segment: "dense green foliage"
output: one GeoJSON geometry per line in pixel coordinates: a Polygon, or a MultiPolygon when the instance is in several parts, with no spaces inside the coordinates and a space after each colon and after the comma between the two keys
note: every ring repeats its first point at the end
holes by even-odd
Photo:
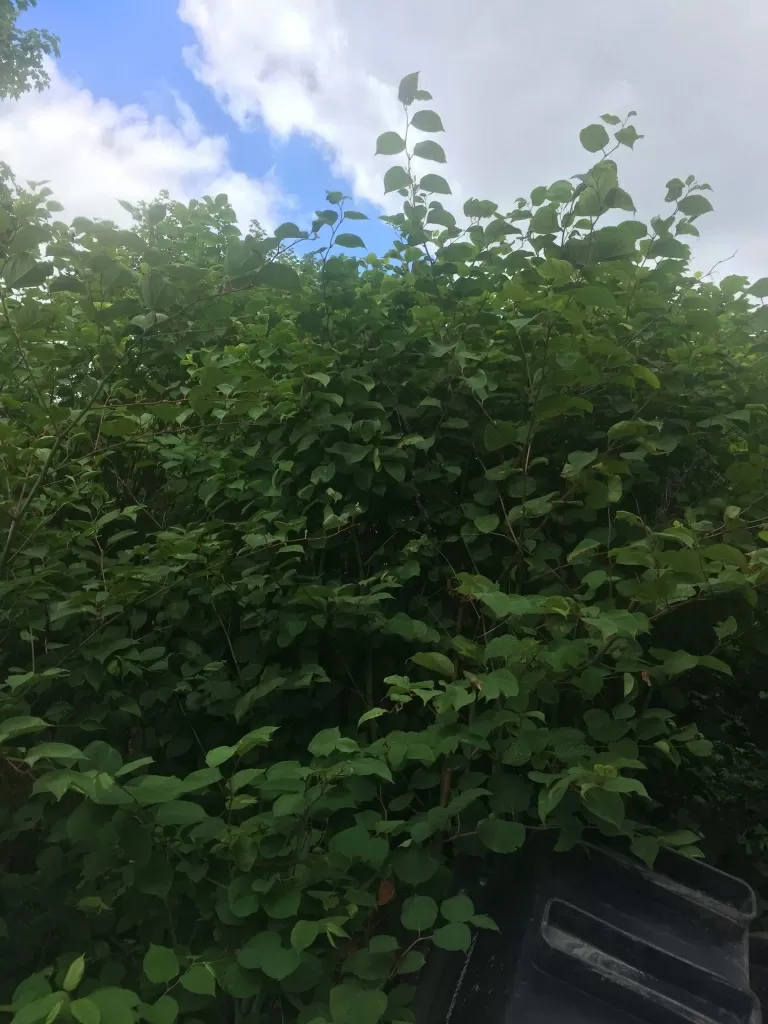
{"type": "Polygon", "coordinates": [[[561,850],[589,836],[613,836],[650,864],[662,844],[694,855],[707,800],[692,797],[686,778],[725,777],[695,719],[711,692],[754,652],[768,567],[766,313],[767,282],[727,276],[717,285],[690,270],[686,242],[711,204],[694,177],[667,183],[665,214],[641,224],[613,162],[639,139],[631,119],[607,115],[580,135],[593,167],[535,190],[510,211],[470,199],[459,224],[442,204],[450,186],[420,161],[444,162],[440,120],[412,74],[399,87],[409,129],[380,136],[377,150],[399,161],[385,173],[386,190],[403,198],[390,252],[366,255],[364,218],[333,192],[307,232],[285,223],[271,236],[241,235],[225,195],[184,205],[165,198],[135,210],[132,231],[82,218],[64,224],[48,188],[4,178],[0,200],[1,707],[2,784],[0,901],[8,933],[3,984],[15,1024],[74,1019],[82,1024],[191,1021],[408,1022],[412,980],[431,945],[465,950],[473,928],[495,927],[463,896],[448,897],[452,859],[516,851],[530,830],[551,830],[561,850]],[[316,249],[299,259],[291,251],[309,235],[316,249]]]}

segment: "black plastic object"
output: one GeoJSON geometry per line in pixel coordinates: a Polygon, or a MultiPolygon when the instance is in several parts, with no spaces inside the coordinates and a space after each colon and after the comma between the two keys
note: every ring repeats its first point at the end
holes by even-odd
{"type": "Polygon", "coordinates": [[[482,877],[464,877],[460,887],[473,898],[477,911],[494,917],[501,931],[478,931],[468,953],[431,953],[417,995],[416,1011],[419,1024],[635,1024],[761,1024],[760,1002],[750,989],[748,925],[756,915],[756,899],[749,885],[702,863],[665,850],[652,871],[635,861],[602,847],[583,846],[564,854],[533,844],[527,853],[501,859],[482,877]]]}

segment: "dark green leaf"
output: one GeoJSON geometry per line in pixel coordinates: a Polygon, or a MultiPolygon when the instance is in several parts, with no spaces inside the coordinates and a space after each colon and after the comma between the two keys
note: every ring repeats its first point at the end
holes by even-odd
{"type": "Polygon", "coordinates": [[[100,1012],[96,1004],[87,998],[80,998],[72,1001],[68,1007],[73,1017],[81,1024],[100,1024],[100,1012]]]}
{"type": "Polygon", "coordinates": [[[454,665],[448,657],[438,652],[420,652],[411,656],[411,661],[418,665],[441,675],[453,678],[455,671],[454,665]]]}
{"type": "Polygon", "coordinates": [[[301,281],[296,270],[284,263],[273,262],[265,265],[258,273],[256,283],[261,286],[268,287],[289,291],[299,291],[301,287],[301,281]]]}
{"type": "Polygon", "coordinates": [[[395,155],[405,150],[405,142],[399,134],[389,130],[378,137],[376,145],[376,154],[387,155],[395,155]]]}
{"type": "Polygon", "coordinates": [[[588,809],[596,816],[618,827],[622,825],[624,818],[624,803],[621,794],[611,792],[601,789],[594,788],[587,791],[583,796],[583,800],[588,809]]]}
{"type": "Polygon", "coordinates": [[[36,259],[32,254],[24,252],[9,257],[5,263],[2,275],[9,289],[17,288],[32,287],[42,284],[53,272],[53,265],[36,259]]]}
{"type": "Polygon", "coordinates": [[[385,193],[409,187],[411,184],[411,179],[405,168],[398,166],[393,166],[384,174],[384,187],[385,193]]]}
{"type": "Polygon", "coordinates": [[[424,159],[437,162],[446,163],[446,158],[445,153],[442,147],[432,140],[427,140],[417,143],[414,147],[414,156],[424,159]]]}
{"type": "Polygon", "coordinates": [[[437,904],[430,896],[411,896],[404,901],[401,913],[401,922],[405,928],[411,931],[425,931],[432,927],[437,917],[438,909],[437,904]]]}
{"type": "Polygon", "coordinates": [[[205,964],[198,963],[191,966],[180,978],[180,983],[183,988],[192,993],[199,995],[215,995],[216,987],[215,978],[210,968],[205,964]]]}
{"type": "Polygon", "coordinates": [[[418,91],[418,82],[419,72],[414,72],[407,75],[402,78],[399,84],[398,91],[398,98],[400,102],[406,106],[412,105],[418,91]]]}
{"type": "Polygon", "coordinates": [[[164,946],[150,945],[148,952],[144,955],[143,966],[144,974],[150,982],[157,984],[164,984],[175,978],[179,973],[180,968],[177,956],[172,949],[164,946]]]}
{"type": "Polygon", "coordinates": [[[362,989],[351,983],[346,983],[332,988],[330,994],[330,1006],[333,1024],[378,1024],[387,1009],[387,996],[381,991],[373,989],[362,989]]]}
{"type": "Polygon", "coordinates": [[[687,217],[694,219],[704,214],[713,210],[712,204],[703,196],[699,194],[691,194],[682,199],[678,203],[678,209],[687,217]]]}
{"type": "Polygon", "coordinates": [[[411,123],[412,127],[425,132],[436,132],[445,131],[441,119],[436,112],[427,109],[418,111],[412,116],[411,123]]]}
{"type": "Polygon", "coordinates": [[[614,138],[621,144],[630,148],[633,148],[636,141],[644,137],[638,134],[633,125],[627,125],[614,133],[614,138]]]}
{"type": "Polygon", "coordinates": [[[19,736],[43,730],[49,728],[48,723],[39,718],[32,716],[19,716],[17,717],[7,718],[0,723],[0,743],[4,743],[19,736]]]}
{"type": "Polygon", "coordinates": [[[191,801],[179,800],[174,800],[160,805],[155,817],[157,824],[163,826],[179,826],[195,824],[205,819],[207,815],[203,807],[191,801]]]}
{"type": "Polygon", "coordinates": [[[582,145],[586,150],[592,153],[597,152],[607,146],[609,141],[609,137],[607,132],[603,126],[598,124],[591,124],[582,130],[579,137],[582,145]]]}
{"type": "Polygon", "coordinates": [[[450,194],[451,190],[446,180],[442,177],[438,175],[430,173],[422,177],[419,183],[420,189],[429,193],[450,194]]]}
{"type": "Polygon", "coordinates": [[[471,943],[471,932],[467,924],[460,922],[452,922],[434,931],[432,938],[434,944],[440,948],[450,951],[468,950],[471,943]]]}
{"type": "Polygon", "coordinates": [[[286,222],[275,228],[274,237],[280,240],[291,238],[307,238],[307,233],[301,229],[293,222],[286,222]]]}
{"type": "Polygon", "coordinates": [[[525,828],[522,824],[494,818],[487,818],[480,821],[477,826],[477,834],[482,843],[491,850],[497,853],[508,853],[513,852],[521,846],[525,839],[525,828]]]}
{"type": "Polygon", "coordinates": [[[467,896],[462,893],[443,901],[440,907],[440,913],[448,921],[468,922],[474,916],[474,906],[472,900],[467,896]]]}
{"type": "Polygon", "coordinates": [[[365,247],[365,243],[358,235],[350,233],[342,233],[337,235],[335,240],[336,244],[346,248],[359,247],[365,247]]]}

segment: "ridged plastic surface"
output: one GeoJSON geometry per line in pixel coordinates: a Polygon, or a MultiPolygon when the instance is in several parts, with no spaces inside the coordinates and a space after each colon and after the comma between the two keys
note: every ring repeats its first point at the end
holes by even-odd
{"type": "Polygon", "coordinates": [[[461,887],[471,895],[479,912],[493,915],[501,932],[479,932],[467,954],[434,953],[428,962],[417,998],[417,1018],[420,1024],[638,1024],[638,1020],[660,1024],[761,1024],[760,1002],[750,988],[748,928],[757,911],[754,893],[745,883],[704,864],[672,853],[663,853],[653,870],[604,848],[582,847],[565,854],[554,854],[541,845],[522,857],[502,858],[485,877],[466,877],[461,887]]]}

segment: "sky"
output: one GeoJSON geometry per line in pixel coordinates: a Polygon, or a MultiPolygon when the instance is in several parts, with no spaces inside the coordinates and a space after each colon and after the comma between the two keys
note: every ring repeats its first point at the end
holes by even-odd
{"type": "Polygon", "coordinates": [[[424,164],[424,170],[440,170],[451,182],[457,207],[469,196],[493,199],[505,210],[534,187],[587,170],[591,160],[578,143],[578,130],[607,112],[622,115],[634,108],[641,141],[621,155],[620,176],[643,219],[664,211],[664,184],[670,177],[694,174],[711,185],[715,211],[699,222],[703,238],[694,242],[694,263],[705,272],[722,260],[714,274],[743,273],[753,278],[768,275],[768,131],[768,4],[763,0],[645,0],[641,3],[559,0],[387,0],[386,4],[351,0],[41,0],[22,25],[46,27],[61,37],[61,57],[51,69],[51,90],[0,103],[0,154],[22,178],[49,179],[68,216],[128,217],[116,200],[152,199],[162,188],[181,200],[227,191],[244,226],[254,217],[268,229],[287,219],[306,226],[329,189],[342,189],[373,219],[354,226],[373,250],[383,246],[387,229],[374,218],[393,207],[383,196],[382,177],[392,159],[373,156],[378,133],[402,127],[403,113],[395,98],[400,77],[417,69],[447,130],[439,139],[449,158],[445,168],[424,164]]]}

